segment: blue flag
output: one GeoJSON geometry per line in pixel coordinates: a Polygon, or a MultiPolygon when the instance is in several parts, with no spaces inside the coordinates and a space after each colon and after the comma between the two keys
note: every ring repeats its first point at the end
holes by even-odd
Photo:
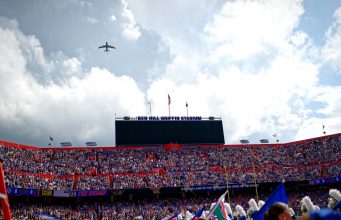
{"type": "Polygon", "coordinates": [[[35,214],[39,219],[54,220],[59,220],[59,218],[56,218],[47,214],[35,214]]]}
{"type": "Polygon", "coordinates": [[[176,213],[176,214],[169,218],[168,220],[178,220],[178,213],[176,213]]]}
{"type": "Polygon", "coordinates": [[[193,220],[195,220],[199,219],[203,212],[205,208],[203,208],[199,210],[192,219],[193,220]]]}
{"type": "Polygon", "coordinates": [[[282,202],[286,204],[288,204],[288,201],[285,190],[285,186],[284,183],[281,183],[272,194],[266,202],[259,211],[254,213],[252,216],[253,220],[263,220],[265,212],[275,203],[278,202],[282,202]]]}

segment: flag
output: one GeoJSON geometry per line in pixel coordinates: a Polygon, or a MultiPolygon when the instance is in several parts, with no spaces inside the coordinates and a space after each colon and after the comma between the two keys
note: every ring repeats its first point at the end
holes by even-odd
{"type": "Polygon", "coordinates": [[[278,202],[282,202],[286,204],[288,204],[288,201],[285,190],[285,186],[284,183],[281,183],[275,190],[266,202],[259,211],[254,213],[252,216],[253,220],[263,220],[265,212],[275,203],[278,202]]]}
{"type": "Polygon", "coordinates": [[[205,208],[203,208],[199,210],[192,219],[193,220],[198,220],[204,211],[205,208]]]}
{"type": "Polygon", "coordinates": [[[171,99],[168,93],[168,105],[172,104],[171,103],[171,99]]]}
{"type": "Polygon", "coordinates": [[[92,175],[96,175],[97,174],[97,170],[95,169],[91,169],[86,171],[88,173],[86,174],[92,175]]]}
{"type": "Polygon", "coordinates": [[[169,218],[168,220],[178,220],[178,213],[176,213],[176,214],[169,218]]]}
{"type": "Polygon", "coordinates": [[[93,156],[88,156],[88,160],[91,161],[92,161],[96,160],[96,156],[95,155],[93,156]]]}
{"type": "Polygon", "coordinates": [[[39,218],[37,219],[45,219],[52,220],[56,220],[58,219],[50,215],[46,214],[35,213],[35,216],[39,218]]]}
{"type": "Polygon", "coordinates": [[[186,107],[188,107],[188,104],[186,100],[186,107]]]}
{"type": "Polygon", "coordinates": [[[43,163],[43,159],[41,157],[37,156],[33,156],[34,161],[37,163],[43,163]]]}
{"type": "Polygon", "coordinates": [[[49,139],[52,141],[53,141],[53,139],[50,135],[49,139]]]}
{"type": "Polygon", "coordinates": [[[227,190],[218,200],[216,203],[210,211],[206,218],[206,220],[212,219],[219,220],[230,220],[230,219],[224,206],[225,197],[227,193],[227,190]]]}

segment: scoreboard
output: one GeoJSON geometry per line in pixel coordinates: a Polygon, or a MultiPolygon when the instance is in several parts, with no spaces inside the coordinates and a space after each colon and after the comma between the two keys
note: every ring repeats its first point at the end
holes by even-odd
{"type": "Polygon", "coordinates": [[[116,146],[129,145],[153,145],[174,143],[183,144],[224,144],[224,135],[222,121],[221,119],[216,119],[212,117],[206,119],[199,117],[137,117],[135,118],[125,117],[121,119],[117,118],[115,121],[115,130],[116,146]]]}

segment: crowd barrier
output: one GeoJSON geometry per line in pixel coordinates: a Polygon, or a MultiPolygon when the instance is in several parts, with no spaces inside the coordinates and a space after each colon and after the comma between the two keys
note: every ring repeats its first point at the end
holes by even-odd
{"type": "MultiPolygon", "coordinates": [[[[60,197],[64,198],[87,197],[94,197],[98,196],[103,197],[107,197],[111,195],[120,195],[126,191],[134,192],[138,192],[142,190],[146,190],[152,193],[160,193],[160,190],[164,190],[169,192],[173,191],[180,192],[198,192],[202,191],[206,192],[211,191],[223,191],[227,189],[227,185],[205,185],[186,187],[166,187],[162,189],[150,187],[151,188],[139,189],[132,188],[116,189],[94,190],[49,190],[45,189],[23,188],[17,188],[7,187],[7,192],[9,196],[15,196],[38,197],[60,197]]],[[[312,186],[317,185],[325,185],[337,183],[341,183],[341,177],[335,177],[331,178],[321,178],[308,181],[297,181],[292,184],[307,184],[312,186]]],[[[271,185],[278,185],[278,182],[274,182],[272,183],[258,183],[255,185],[254,183],[242,184],[229,184],[228,187],[230,190],[237,189],[260,187],[271,185]]]]}

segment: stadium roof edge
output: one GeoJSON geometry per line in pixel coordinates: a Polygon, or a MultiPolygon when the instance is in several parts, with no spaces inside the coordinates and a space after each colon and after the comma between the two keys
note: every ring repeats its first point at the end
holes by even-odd
{"type": "MultiPolygon", "coordinates": [[[[141,146],[99,146],[95,147],[89,146],[83,146],[61,147],[40,147],[28,145],[5,141],[0,140],[0,145],[2,145],[6,147],[10,147],[26,149],[37,150],[43,150],[54,149],[59,150],[57,149],[64,150],[73,150],[80,149],[78,150],[87,149],[118,149],[116,150],[123,149],[140,149],[145,148],[152,147],[155,145],[141,146]]],[[[264,144],[260,143],[238,144],[201,144],[196,146],[208,146],[206,147],[213,146],[239,147],[254,146],[284,146],[293,144],[304,143],[304,142],[316,140],[325,138],[335,136],[341,135],[341,133],[337,133],[333,134],[322,136],[306,139],[295,141],[284,143],[268,143],[264,144]]],[[[180,145],[183,146],[195,146],[194,144],[192,145],[180,145]]],[[[157,145],[160,146],[165,146],[163,145],[157,145]]]]}

